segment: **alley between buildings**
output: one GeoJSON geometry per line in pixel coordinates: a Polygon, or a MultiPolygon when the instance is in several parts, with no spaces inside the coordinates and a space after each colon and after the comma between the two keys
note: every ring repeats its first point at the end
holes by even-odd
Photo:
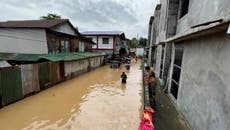
{"type": "Polygon", "coordinates": [[[138,130],[140,121],[140,116],[142,109],[142,72],[140,69],[140,63],[133,63],[130,71],[127,72],[123,66],[121,69],[112,69],[108,66],[104,66],[90,72],[82,75],[73,79],[57,85],[40,93],[0,109],[0,121],[1,127],[5,130],[44,130],[48,129],[63,130],[65,129],[70,130],[138,130]],[[120,83],[120,75],[125,70],[128,77],[126,86],[120,83]]]}

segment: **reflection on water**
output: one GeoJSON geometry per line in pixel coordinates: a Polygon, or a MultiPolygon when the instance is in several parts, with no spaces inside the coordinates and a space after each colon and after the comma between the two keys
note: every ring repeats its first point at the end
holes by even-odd
{"type": "Polygon", "coordinates": [[[48,129],[63,130],[67,129],[76,130],[137,130],[139,125],[140,115],[140,110],[142,106],[141,91],[141,70],[139,70],[140,64],[132,64],[132,68],[129,72],[124,69],[112,69],[108,66],[105,66],[59,85],[33,96],[6,107],[0,110],[0,119],[1,129],[8,130],[16,130],[20,129],[25,130],[44,130],[48,129]],[[120,84],[120,75],[125,70],[128,77],[127,84],[120,84]]]}
{"type": "Polygon", "coordinates": [[[124,95],[125,95],[126,88],[126,84],[121,84],[120,87],[124,95]]]}

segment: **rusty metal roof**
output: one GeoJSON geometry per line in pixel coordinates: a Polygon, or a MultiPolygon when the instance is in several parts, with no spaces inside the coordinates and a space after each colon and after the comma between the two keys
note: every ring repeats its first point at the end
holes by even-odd
{"type": "Polygon", "coordinates": [[[51,28],[60,24],[65,23],[63,22],[68,22],[68,19],[56,19],[54,20],[31,20],[15,21],[10,21],[0,22],[0,27],[11,28],[51,28]]]}

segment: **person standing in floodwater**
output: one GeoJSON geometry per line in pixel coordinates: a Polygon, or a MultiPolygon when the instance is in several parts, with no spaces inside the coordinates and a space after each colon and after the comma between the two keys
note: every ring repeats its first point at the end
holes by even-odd
{"type": "Polygon", "coordinates": [[[121,83],[127,84],[126,83],[127,76],[124,71],[121,76],[121,83]]]}

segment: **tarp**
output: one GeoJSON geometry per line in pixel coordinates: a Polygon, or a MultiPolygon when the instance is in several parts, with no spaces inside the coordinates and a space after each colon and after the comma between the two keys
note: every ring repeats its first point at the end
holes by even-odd
{"type": "Polygon", "coordinates": [[[153,120],[154,120],[153,115],[155,112],[152,108],[149,108],[145,109],[142,115],[142,117],[140,125],[140,130],[155,130],[155,125],[154,127],[153,120]]]}

